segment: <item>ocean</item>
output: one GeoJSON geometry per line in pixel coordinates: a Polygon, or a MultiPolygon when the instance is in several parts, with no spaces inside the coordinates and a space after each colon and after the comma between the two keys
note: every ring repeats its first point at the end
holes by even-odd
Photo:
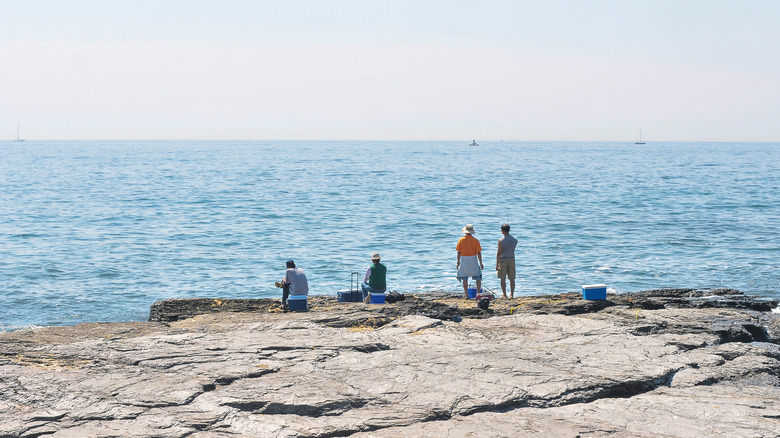
{"type": "Polygon", "coordinates": [[[281,297],[274,283],[283,277],[285,260],[292,259],[307,273],[312,294],[332,295],[349,287],[351,272],[364,272],[373,251],[379,251],[388,269],[388,289],[406,293],[463,290],[455,277],[456,243],[465,224],[473,223],[483,249],[485,287],[501,292],[493,269],[500,224],[509,223],[519,242],[516,254],[518,276],[516,296],[579,291],[582,284],[603,283],[617,293],[668,287],[733,288],[751,294],[780,297],[780,143],[568,142],[479,141],[479,147],[463,141],[54,141],[0,142],[0,330],[89,322],[146,320],[150,304],[159,299],[187,297],[244,298],[281,297]]]}

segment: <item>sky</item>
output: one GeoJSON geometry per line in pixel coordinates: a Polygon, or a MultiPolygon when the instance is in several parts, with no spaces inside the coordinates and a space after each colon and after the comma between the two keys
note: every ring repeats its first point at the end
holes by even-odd
{"type": "Polygon", "coordinates": [[[488,140],[543,141],[634,141],[641,131],[647,141],[780,141],[780,0],[675,0],[405,1],[341,0],[218,1],[136,0],[130,1],[0,0],[0,138],[15,139],[18,125],[27,140],[156,139],[488,140]]]}

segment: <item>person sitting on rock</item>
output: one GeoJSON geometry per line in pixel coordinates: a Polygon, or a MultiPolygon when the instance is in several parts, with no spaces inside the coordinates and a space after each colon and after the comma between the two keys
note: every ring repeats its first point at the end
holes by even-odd
{"type": "Polygon", "coordinates": [[[367,268],[362,285],[363,296],[364,300],[368,300],[369,294],[375,293],[384,294],[386,290],[386,273],[387,271],[386,266],[380,263],[381,257],[378,252],[374,252],[371,256],[372,264],[367,268]]]}
{"type": "Polygon", "coordinates": [[[287,269],[284,277],[282,281],[283,287],[283,295],[282,300],[283,308],[286,312],[289,309],[288,304],[288,297],[291,295],[295,296],[308,295],[308,291],[309,291],[307,278],[302,268],[297,268],[293,260],[287,260],[286,265],[287,269]]]}

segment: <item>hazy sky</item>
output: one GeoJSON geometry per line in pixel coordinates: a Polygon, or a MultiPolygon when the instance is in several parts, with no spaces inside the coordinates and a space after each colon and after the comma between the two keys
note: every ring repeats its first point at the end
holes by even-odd
{"type": "Polygon", "coordinates": [[[250,139],[635,140],[641,127],[647,140],[780,141],[780,0],[524,1],[370,1],[283,1],[154,1],[0,0],[0,138],[15,138],[18,123],[26,139],[250,139]]]}

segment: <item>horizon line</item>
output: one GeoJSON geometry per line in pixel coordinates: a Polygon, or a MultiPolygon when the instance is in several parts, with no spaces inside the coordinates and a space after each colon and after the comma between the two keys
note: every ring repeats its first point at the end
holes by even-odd
{"type": "MultiPolygon", "coordinates": [[[[323,139],[269,138],[265,139],[261,138],[210,138],[206,139],[184,138],[108,138],[59,138],[37,139],[23,138],[20,142],[73,141],[86,141],[90,142],[99,141],[197,141],[211,142],[226,141],[232,142],[248,141],[275,141],[279,142],[290,141],[302,142],[307,141],[332,142],[449,142],[470,142],[466,139],[323,139]]],[[[518,143],[543,142],[573,142],[578,143],[593,142],[616,143],[636,143],[636,139],[616,140],[570,140],[526,139],[522,140],[512,139],[487,139],[478,141],[489,143],[511,142],[518,143]]],[[[780,143],[780,140],[708,140],[704,139],[698,140],[645,140],[645,143],[690,143],[694,142],[703,143],[780,143]]],[[[1,142],[17,142],[17,139],[5,139],[1,142]]]]}

